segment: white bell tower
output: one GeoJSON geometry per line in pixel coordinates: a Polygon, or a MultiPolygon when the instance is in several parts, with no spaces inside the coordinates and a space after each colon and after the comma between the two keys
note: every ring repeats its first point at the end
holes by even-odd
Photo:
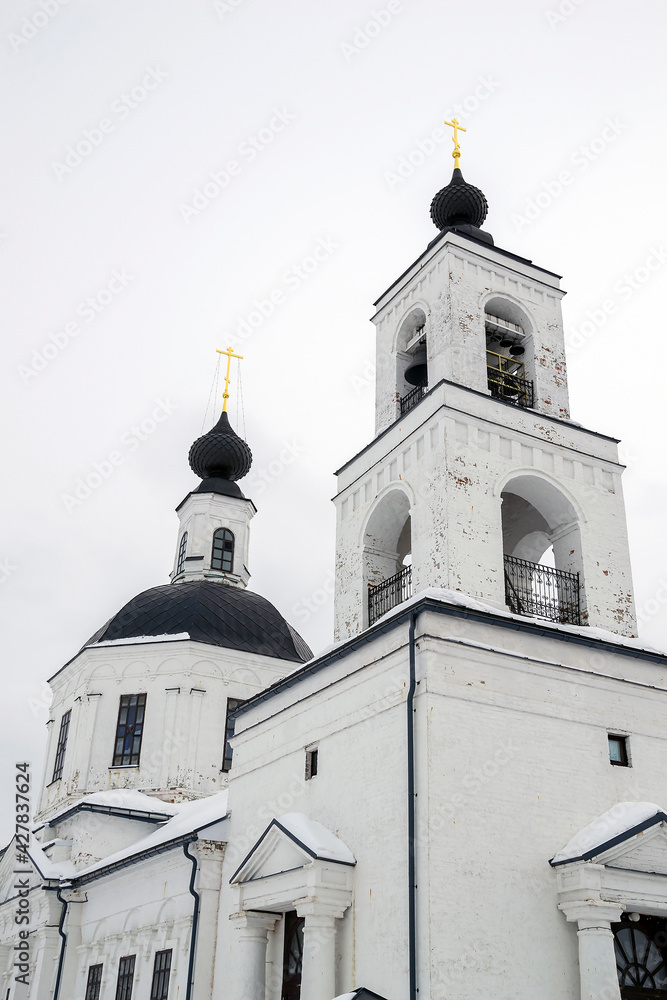
{"type": "Polygon", "coordinates": [[[570,421],[559,276],[495,245],[491,236],[480,229],[488,210],[483,192],[464,181],[457,161],[451,182],[434,197],[430,213],[440,232],[421,255],[380,297],[376,304],[376,438],[338,471],[335,626],[337,640],[356,634],[406,597],[429,587],[456,590],[517,613],[568,624],[598,626],[625,635],[637,634],[617,440],[570,421]]]}

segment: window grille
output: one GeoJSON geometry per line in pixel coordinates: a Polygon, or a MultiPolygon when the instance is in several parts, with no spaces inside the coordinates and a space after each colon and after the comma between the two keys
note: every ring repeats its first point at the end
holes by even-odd
{"type": "Polygon", "coordinates": [[[115,746],[112,766],[116,767],[139,764],[145,714],[146,694],[125,695],[121,696],[119,710],[115,746]]]}
{"type": "Polygon", "coordinates": [[[52,781],[54,782],[62,778],[63,768],[71,716],[71,709],[62,716],[56,752],[52,781]]]}
{"type": "Polygon", "coordinates": [[[188,533],[184,532],[180,541],[179,549],[177,561],[176,574],[179,574],[183,571],[187,547],[188,533]]]}
{"type": "Polygon", "coordinates": [[[223,754],[222,771],[227,772],[231,769],[232,763],[233,751],[230,741],[234,734],[234,721],[231,717],[233,713],[242,703],[241,699],[227,698],[225,730],[225,740],[223,754]]]}
{"type": "Polygon", "coordinates": [[[512,404],[526,408],[532,408],[534,404],[533,382],[526,379],[524,365],[512,358],[487,349],[487,376],[488,386],[492,396],[512,404]]]}
{"type": "Polygon", "coordinates": [[[504,561],[506,602],[512,612],[516,614],[535,617],[557,622],[577,625],[581,625],[579,575],[515,557],[506,555],[504,561]]]}
{"type": "Polygon", "coordinates": [[[234,545],[234,534],[228,529],[225,528],[216,530],[213,536],[213,543],[211,568],[225,572],[231,572],[233,567],[234,545]]]}
{"type": "Polygon", "coordinates": [[[157,952],[155,958],[150,1000],[167,1000],[172,956],[172,949],[157,952]]]}
{"type": "Polygon", "coordinates": [[[369,585],[368,596],[368,621],[370,626],[391,609],[410,597],[412,593],[412,583],[411,566],[406,566],[396,574],[376,586],[369,585]]]}
{"type": "Polygon", "coordinates": [[[664,919],[648,916],[633,914],[634,921],[624,914],[620,923],[612,925],[618,978],[621,996],[625,1000],[636,1000],[667,997],[667,923],[664,919]]]}
{"type": "Polygon", "coordinates": [[[400,412],[401,416],[408,412],[411,409],[422,399],[427,389],[423,386],[417,386],[400,398],[400,412]]]}
{"type": "Polygon", "coordinates": [[[97,964],[89,967],[87,983],[86,987],[85,1000],[99,1000],[100,996],[101,985],[103,966],[102,964],[97,964]]]}
{"type": "Polygon", "coordinates": [[[121,957],[119,964],[119,970],[115,1000],[131,1000],[135,965],[136,955],[121,957]]]}

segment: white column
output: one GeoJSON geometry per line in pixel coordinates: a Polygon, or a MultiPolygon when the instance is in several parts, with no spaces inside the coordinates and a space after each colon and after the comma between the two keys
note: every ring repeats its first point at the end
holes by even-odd
{"type": "Polygon", "coordinates": [[[581,1000],[620,1000],[620,991],[611,924],[620,921],[623,908],[616,904],[594,901],[564,903],[560,905],[568,920],[578,924],[579,963],[581,991],[581,1000]]]}
{"type": "Polygon", "coordinates": [[[305,918],[301,989],[301,994],[304,1000],[331,1000],[336,996],[335,975],[336,919],[344,915],[339,910],[326,906],[319,902],[305,902],[297,905],[297,914],[305,918]]]}
{"type": "Polygon", "coordinates": [[[265,990],[268,931],[272,930],[278,918],[277,914],[265,913],[257,911],[248,911],[229,915],[234,929],[233,946],[235,953],[233,982],[228,992],[236,1000],[264,1000],[265,990]]]}

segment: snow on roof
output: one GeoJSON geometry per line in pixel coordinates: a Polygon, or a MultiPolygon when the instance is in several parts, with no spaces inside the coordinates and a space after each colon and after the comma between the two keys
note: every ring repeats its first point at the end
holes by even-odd
{"type": "Polygon", "coordinates": [[[151,636],[144,636],[107,640],[91,644],[85,648],[94,648],[119,645],[149,643],[172,641],[190,639],[189,633],[184,632],[175,634],[166,634],[151,636]]]}
{"type": "Polygon", "coordinates": [[[662,809],[654,803],[642,802],[620,802],[573,836],[566,846],[553,857],[551,864],[556,864],[579,859],[657,815],[663,813],[662,809]]]}
{"type": "Polygon", "coordinates": [[[82,797],[74,803],[68,806],[83,804],[96,804],[137,811],[175,815],[179,807],[174,803],[164,801],[154,796],[150,796],[138,790],[132,789],[116,789],[94,792],[82,797]]]}
{"type": "Polygon", "coordinates": [[[356,864],[356,860],[347,846],[329,830],[318,822],[310,819],[302,813],[289,813],[277,818],[277,822],[313,853],[319,859],[336,861],[352,865],[356,864]]]}
{"type": "Polygon", "coordinates": [[[426,588],[390,610],[375,623],[376,625],[385,621],[404,611],[421,600],[428,599],[502,617],[519,622],[529,621],[547,629],[552,629],[557,632],[563,631],[590,639],[594,639],[666,657],[667,651],[644,645],[639,639],[627,637],[595,626],[580,626],[563,624],[525,615],[517,615],[508,610],[477,599],[461,592],[442,588],[426,588]]]}
{"type": "MultiPolygon", "coordinates": [[[[75,880],[119,862],[144,853],[169,842],[206,828],[223,819],[227,813],[228,790],[225,790],[205,798],[172,806],[176,811],[172,818],[160,825],[157,829],[128,847],[109,856],[83,869],[75,870],[71,862],[50,863],[37,841],[31,843],[29,853],[43,877],[48,879],[75,880]]],[[[106,795],[110,793],[92,793],[106,795]]]]}

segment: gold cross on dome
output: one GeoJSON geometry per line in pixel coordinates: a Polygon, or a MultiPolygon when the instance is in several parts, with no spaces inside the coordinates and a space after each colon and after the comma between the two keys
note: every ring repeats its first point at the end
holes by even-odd
{"type": "Polygon", "coordinates": [[[242,360],[243,356],[233,354],[233,348],[229,347],[225,350],[217,350],[216,352],[228,356],[226,375],[225,376],[225,390],[223,394],[223,412],[227,411],[227,402],[229,398],[230,369],[232,357],[242,360]]]}
{"type": "Polygon", "coordinates": [[[458,131],[466,132],[468,130],[461,126],[456,118],[453,118],[451,122],[445,120],[444,124],[454,128],[454,133],[453,139],[454,145],[454,150],[452,154],[455,160],[455,169],[459,169],[459,160],[461,153],[458,138],[458,131]]]}

